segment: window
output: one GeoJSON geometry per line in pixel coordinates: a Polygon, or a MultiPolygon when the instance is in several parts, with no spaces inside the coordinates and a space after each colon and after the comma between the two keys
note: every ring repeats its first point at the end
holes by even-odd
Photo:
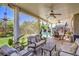
{"type": "Polygon", "coordinates": [[[34,17],[24,13],[20,12],[19,15],[20,22],[19,20],[20,28],[21,35],[22,34],[28,34],[26,35],[37,34],[39,31],[39,26],[38,19],[34,17]]]}

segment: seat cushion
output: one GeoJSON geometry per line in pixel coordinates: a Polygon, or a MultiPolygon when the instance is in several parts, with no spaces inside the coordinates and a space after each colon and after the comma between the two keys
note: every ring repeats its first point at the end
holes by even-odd
{"type": "Polygon", "coordinates": [[[15,52],[10,55],[11,56],[32,56],[33,54],[33,52],[28,50],[21,50],[21,51],[17,53],[15,52]]]}
{"type": "Polygon", "coordinates": [[[45,40],[42,40],[38,42],[37,41],[36,46],[39,46],[45,43],[45,40]]]}
{"type": "Polygon", "coordinates": [[[4,55],[9,55],[14,52],[17,52],[17,50],[13,48],[11,48],[6,45],[5,45],[1,47],[0,52],[1,53],[4,55]]]}
{"type": "Polygon", "coordinates": [[[76,56],[77,54],[79,57],[79,46],[76,52],[76,56]]]}
{"type": "Polygon", "coordinates": [[[28,39],[28,41],[32,42],[36,42],[36,40],[35,36],[29,36],[28,39]]]}
{"type": "Polygon", "coordinates": [[[76,39],[75,41],[78,45],[79,47],[79,39],[76,39]]]}
{"type": "Polygon", "coordinates": [[[34,48],[35,46],[35,44],[29,44],[28,47],[30,47],[34,48]]]}
{"type": "Polygon", "coordinates": [[[60,56],[72,56],[74,55],[70,54],[64,52],[60,52],[60,56]]]}
{"type": "Polygon", "coordinates": [[[40,35],[36,35],[36,42],[39,42],[41,39],[40,35]]]}
{"type": "Polygon", "coordinates": [[[19,52],[18,55],[21,56],[29,56],[33,55],[33,51],[25,50],[23,50],[19,52]]]}
{"type": "Polygon", "coordinates": [[[27,53],[29,51],[27,50],[23,50],[18,53],[20,56],[21,56],[27,53]]]}
{"type": "Polygon", "coordinates": [[[75,53],[78,46],[76,43],[65,43],[61,45],[60,48],[62,51],[68,52],[74,54],[75,53]]]}
{"type": "Polygon", "coordinates": [[[10,55],[11,56],[20,56],[15,52],[10,55]]]}

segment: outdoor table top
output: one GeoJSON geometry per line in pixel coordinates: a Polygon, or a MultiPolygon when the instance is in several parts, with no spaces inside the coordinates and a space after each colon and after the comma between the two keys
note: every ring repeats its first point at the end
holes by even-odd
{"type": "Polygon", "coordinates": [[[43,50],[52,51],[55,47],[57,45],[48,43],[42,47],[43,50]]]}

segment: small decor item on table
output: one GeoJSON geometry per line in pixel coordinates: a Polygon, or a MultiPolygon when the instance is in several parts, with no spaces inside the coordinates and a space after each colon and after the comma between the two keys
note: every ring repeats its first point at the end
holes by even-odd
{"type": "Polygon", "coordinates": [[[54,36],[55,39],[59,40],[60,38],[59,33],[55,31],[53,36],[54,36]]]}
{"type": "Polygon", "coordinates": [[[72,34],[72,32],[67,32],[66,34],[69,36],[73,35],[72,34]]]}
{"type": "Polygon", "coordinates": [[[63,40],[64,36],[64,32],[65,34],[64,29],[62,26],[58,31],[59,35],[60,35],[60,39],[63,40]]]}
{"type": "Polygon", "coordinates": [[[64,35],[64,40],[71,42],[72,36],[72,32],[66,32],[65,37],[64,35]]]}

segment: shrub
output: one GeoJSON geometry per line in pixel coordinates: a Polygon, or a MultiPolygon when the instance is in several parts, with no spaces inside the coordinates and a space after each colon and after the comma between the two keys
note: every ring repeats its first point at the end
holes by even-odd
{"type": "Polygon", "coordinates": [[[8,36],[13,36],[13,33],[12,32],[8,32],[7,35],[8,36]]]}
{"type": "Polygon", "coordinates": [[[4,32],[0,32],[0,37],[3,36],[4,36],[4,32]]]}
{"type": "Polygon", "coordinates": [[[14,40],[10,39],[9,38],[8,43],[11,47],[13,45],[13,41],[14,40]]]}

